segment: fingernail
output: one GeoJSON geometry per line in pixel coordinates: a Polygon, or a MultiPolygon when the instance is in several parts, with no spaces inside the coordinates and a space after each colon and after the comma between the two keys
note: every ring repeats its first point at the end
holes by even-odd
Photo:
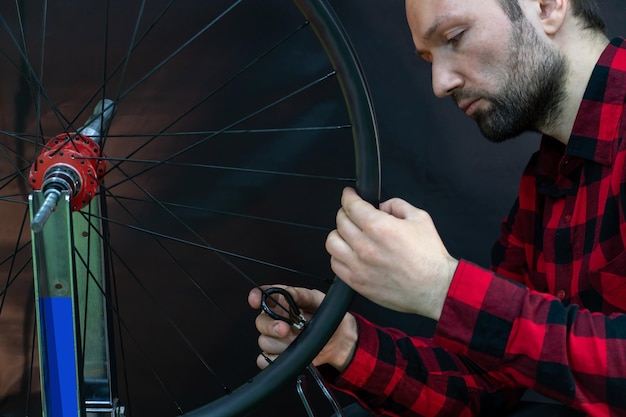
{"type": "Polygon", "coordinates": [[[280,336],[280,324],[277,324],[273,326],[273,332],[276,336],[280,336]]]}

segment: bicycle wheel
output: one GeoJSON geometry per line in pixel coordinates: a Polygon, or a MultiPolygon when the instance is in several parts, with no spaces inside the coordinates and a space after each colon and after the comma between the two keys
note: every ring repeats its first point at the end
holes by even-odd
{"type": "MultiPolygon", "coordinates": [[[[326,289],[333,279],[322,243],[332,226],[341,188],[350,184],[372,202],[378,199],[379,177],[377,137],[372,108],[360,69],[347,40],[325,1],[249,0],[223,0],[208,2],[154,0],[130,2],[126,0],[54,2],[27,0],[0,5],[0,18],[6,36],[0,40],[2,115],[0,202],[4,235],[2,271],[5,282],[0,307],[0,323],[7,338],[5,358],[20,358],[15,363],[5,396],[38,390],[37,372],[24,369],[36,363],[31,295],[33,278],[26,198],[31,193],[28,173],[52,138],[79,130],[99,100],[109,97],[117,108],[100,152],[82,159],[106,162],[106,172],[98,179],[100,207],[87,206],[74,215],[103,225],[74,231],[75,239],[98,240],[105,248],[96,261],[106,272],[106,285],[95,285],[91,254],[75,253],[76,268],[88,301],[97,296],[106,307],[112,338],[110,353],[116,362],[114,384],[128,415],[242,415],[291,380],[321,348],[348,307],[353,292],[336,279],[321,310],[289,351],[258,376],[253,362],[257,352],[252,312],[246,307],[245,296],[249,289],[263,283],[282,282],[326,289]]],[[[82,356],[96,348],[89,339],[89,302],[82,303],[82,356]]],[[[35,400],[18,397],[26,415],[32,415],[35,400]]]]}

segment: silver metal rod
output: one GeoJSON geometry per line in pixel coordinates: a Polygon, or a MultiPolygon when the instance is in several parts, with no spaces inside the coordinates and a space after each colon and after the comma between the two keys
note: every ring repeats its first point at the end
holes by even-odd
{"type": "Polygon", "coordinates": [[[102,139],[105,135],[111,123],[115,109],[115,104],[113,100],[109,99],[102,99],[95,107],[93,113],[87,121],[84,126],[79,129],[77,133],[81,134],[90,138],[99,145],[102,145],[102,139]]]}
{"type": "Polygon", "coordinates": [[[304,383],[304,375],[300,374],[297,379],[296,384],[296,389],[299,396],[304,407],[308,417],[315,417],[314,413],[309,403],[305,392],[303,387],[304,383]]]}
{"type": "Polygon", "coordinates": [[[330,391],[323,380],[321,375],[315,366],[309,365],[306,369],[311,375],[326,398],[331,405],[335,412],[335,417],[345,417],[343,410],[334,394],[330,391]]]}
{"type": "MultiPolygon", "coordinates": [[[[336,413],[332,417],[345,417],[343,410],[334,394],[330,391],[323,380],[323,379],[316,367],[311,364],[306,369],[310,374],[336,413]]],[[[296,389],[302,403],[309,417],[316,417],[307,398],[304,386],[306,381],[304,374],[300,374],[297,379],[296,384],[296,389]]]]}
{"type": "Polygon", "coordinates": [[[55,189],[51,189],[45,194],[46,196],[45,201],[39,209],[31,222],[31,228],[34,233],[39,233],[43,230],[44,226],[51,214],[55,209],[61,196],[61,192],[55,189]]]}

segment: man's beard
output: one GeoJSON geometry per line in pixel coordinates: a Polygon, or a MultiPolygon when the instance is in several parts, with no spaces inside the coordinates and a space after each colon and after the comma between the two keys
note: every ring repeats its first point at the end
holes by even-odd
{"type": "Polygon", "coordinates": [[[517,136],[527,131],[539,131],[548,129],[557,123],[561,110],[560,105],[565,95],[565,79],[567,72],[567,62],[561,53],[540,39],[535,30],[526,19],[522,19],[515,22],[507,47],[509,54],[506,64],[507,69],[499,77],[500,90],[494,94],[468,89],[455,91],[452,95],[455,101],[480,98],[486,100],[490,105],[484,109],[479,109],[472,115],[484,136],[491,141],[498,143],[517,136]]]}

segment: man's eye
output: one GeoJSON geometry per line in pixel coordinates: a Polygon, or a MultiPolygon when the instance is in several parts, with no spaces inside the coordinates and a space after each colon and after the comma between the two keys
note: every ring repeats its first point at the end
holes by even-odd
{"type": "Polygon", "coordinates": [[[462,32],[459,32],[450,38],[449,38],[447,42],[452,45],[457,45],[465,32],[464,31],[460,31],[462,32]]]}

